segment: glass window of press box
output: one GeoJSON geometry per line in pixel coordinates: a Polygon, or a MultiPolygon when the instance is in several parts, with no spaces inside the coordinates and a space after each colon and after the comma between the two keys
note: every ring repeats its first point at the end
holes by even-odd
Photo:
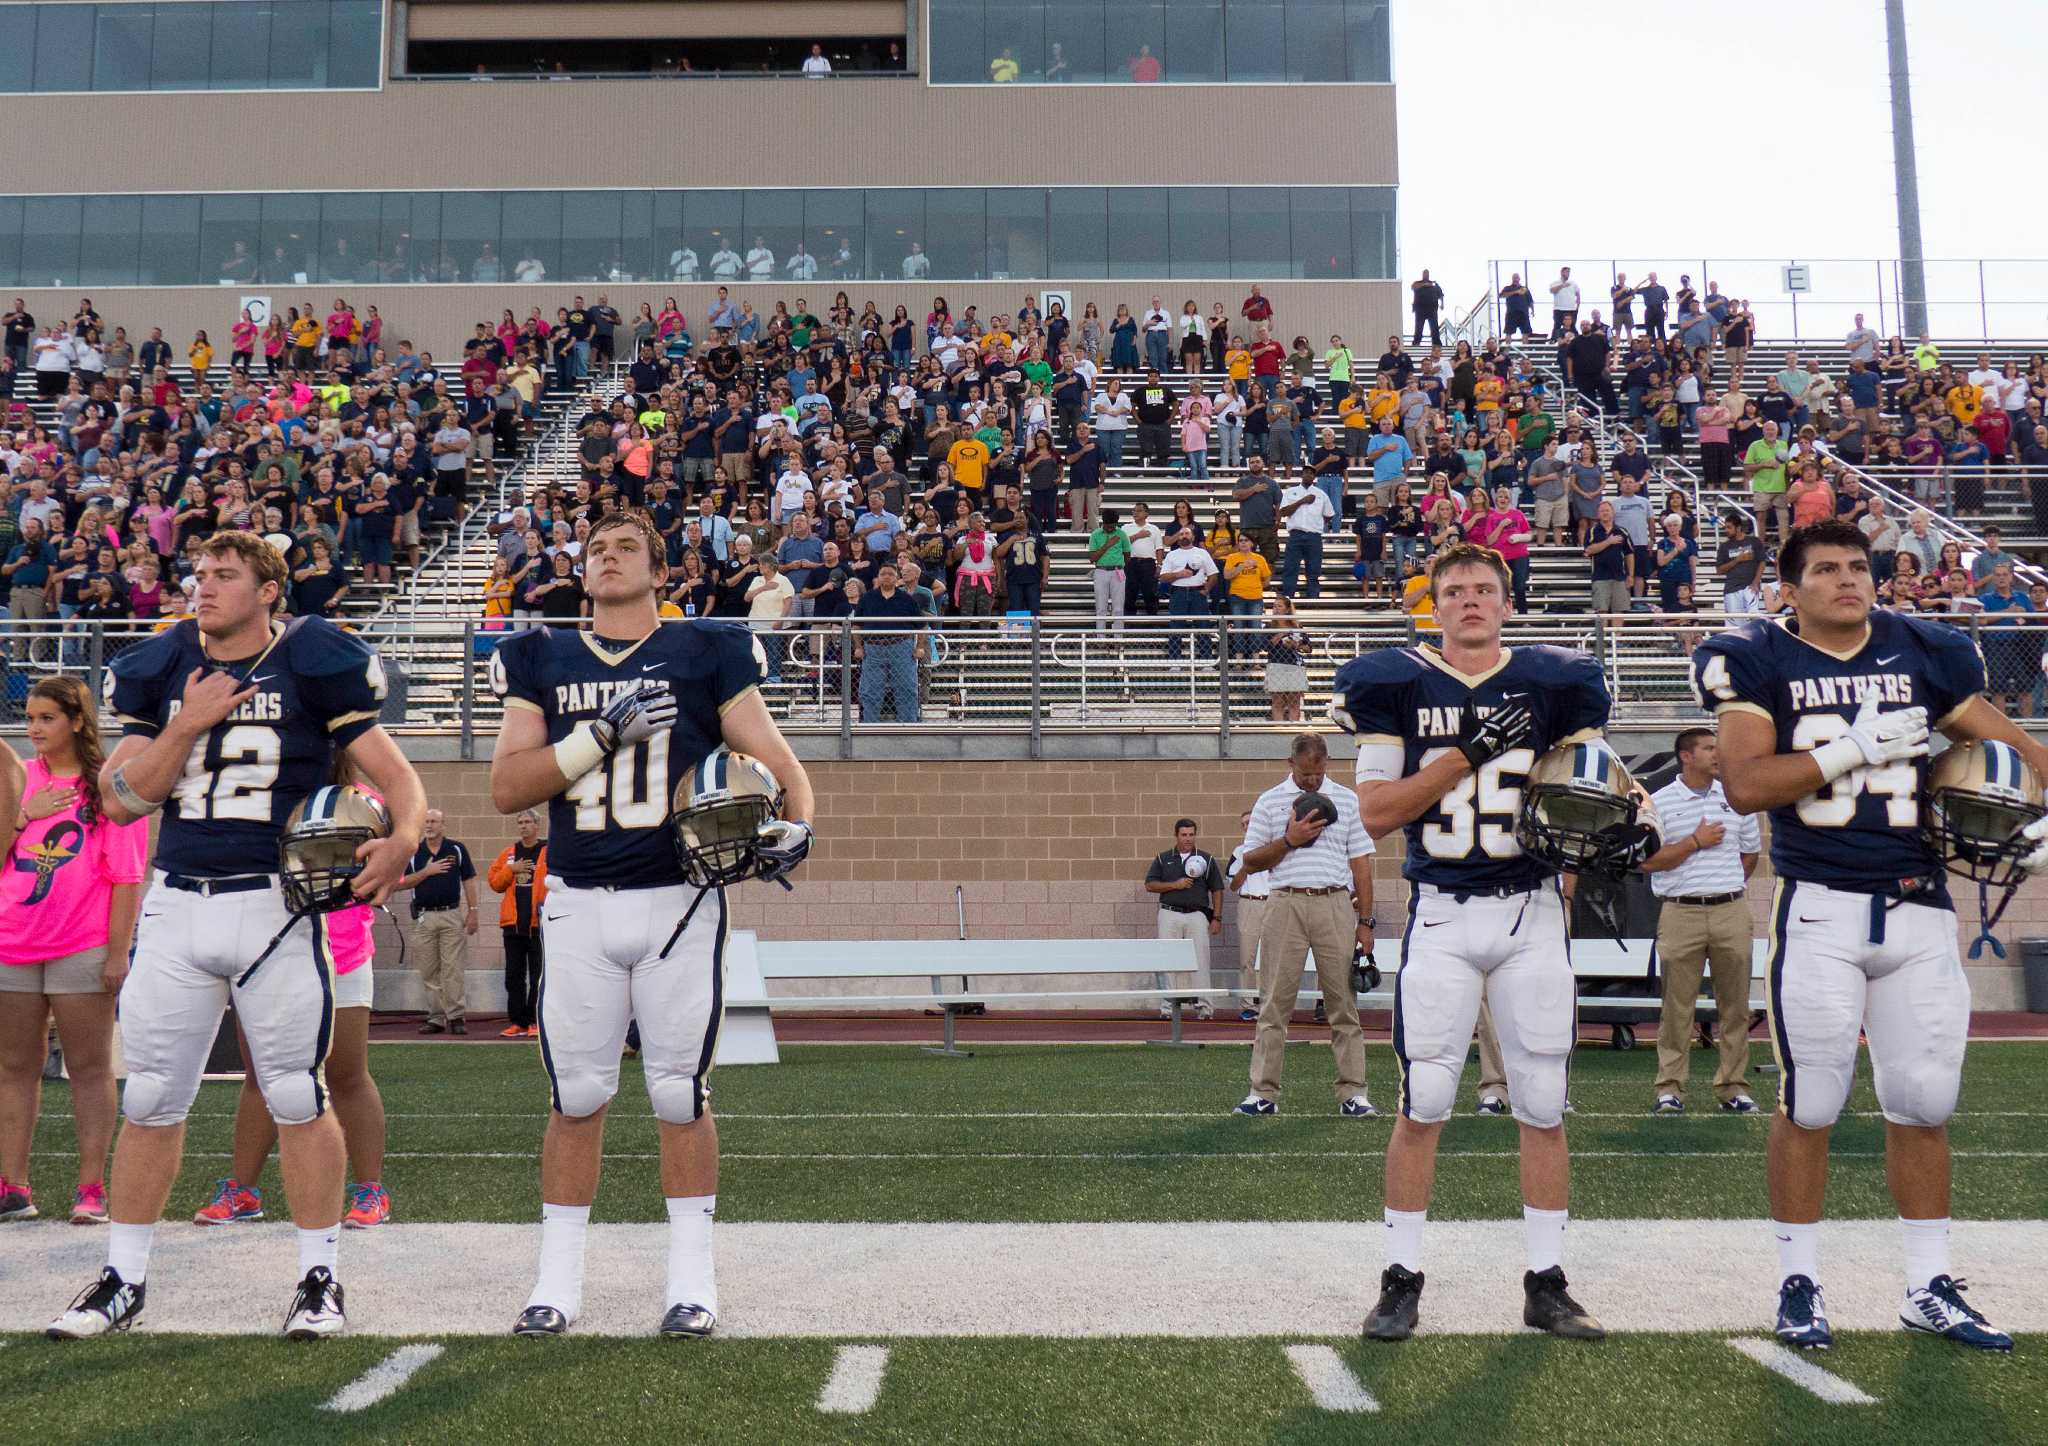
{"type": "Polygon", "coordinates": [[[429,192],[0,197],[0,286],[585,282],[792,282],[1048,279],[1385,279],[1394,276],[1394,188],[1251,186],[429,192]]]}
{"type": "Polygon", "coordinates": [[[1275,83],[1385,83],[1391,80],[1389,0],[930,0],[928,41],[930,80],[936,84],[1275,83]]]}
{"type": "Polygon", "coordinates": [[[0,93],[376,89],[382,76],[382,0],[177,0],[173,3],[0,3],[0,93]]]}

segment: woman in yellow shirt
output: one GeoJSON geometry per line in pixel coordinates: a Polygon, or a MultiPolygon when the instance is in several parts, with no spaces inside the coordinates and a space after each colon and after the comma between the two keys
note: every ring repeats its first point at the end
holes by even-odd
{"type": "Polygon", "coordinates": [[[196,383],[204,384],[213,356],[213,350],[203,329],[196,333],[195,338],[188,351],[188,357],[196,383]]]}
{"type": "Polygon", "coordinates": [[[1439,631],[1434,616],[1433,600],[1427,573],[1417,570],[1417,564],[1411,560],[1404,560],[1402,567],[1405,575],[1402,584],[1403,606],[1410,615],[1418,632],[1433,634],[1439,631]]]}
{"type": "Polygon", "coordinates": [[[1252,358],[1241,337],[1232,337],[1224,358],[1224,368],[1229,377],[1239,384],[1238,389],[1240,394],[1247,394],[1252,370],[1252,358]]]}
{"type": "Polygon", "coordinates": [[[1505,392],[1505,383],[1500,377],[1489,372],[1483,372],[1475,383],[1475,407],[1483,433],[1491,433],[1500,421],[1501,402],[1505,392]]]}

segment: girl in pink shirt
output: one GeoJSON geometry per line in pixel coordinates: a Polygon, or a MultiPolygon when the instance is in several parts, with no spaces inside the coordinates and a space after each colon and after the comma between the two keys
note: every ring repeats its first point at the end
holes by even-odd
{"type": "Polygon", "coordinates": [[[1514,605],[1518,611],[1528,608],[1529,546],[1534,532],[1525,513],[1511,505],[1495,508],[1487,489],[1479,486],[1469,494],[1467,510],[1462,522],[1466,540],[1495,550],[1509,566],[1513,581],[1514,605]]]}
{"type": "Polygon", "coordinates": [[[247,370],[253,361],[254,347],[261,330],[253,320],[250,311],[245,308],[241,313],[240,319],[231,327],[231,367],[240,370],[247,370]]]}
{"type": "Polygon", "coordinates": [[[111,1057],[116,995],[127,972],[148,847],[148,824],[115,825],[100,810],[96,780],[103,758],[94,701],[79,679],[59,677],[40,681],[30,692],[27,707],[28,735],[36,753],[25,767],[12,845],[0,859],[0,1060],[6,1065],[0,1090],[0,1219],[33,1218],[37,1213],[28,1184],[29,1151],[38,1108],[39,1075],[45,1049],[45,1018],[53,1013],[69,1070],[80,1161],[71,1219],[77,1224],[106,1223],[104,1171],[117,1111],[111,1057]]]}
{"type": "MultiPolygon", "coordinates": [[[[367,1068],[369,1025],[373,997],[374,907],[359,905],[324,915],[334,969],[332,1040],[324,1071],[330,1102],[342,1129],[352,1175],[345,1226],[365,1229],[389,1221],[391,1204],[380,1182],[386,1138],[382,1098],[367,1068]]],[[[230,1176],[216,1183],[214,1196],[195,1216],[196,1224],[217,1225],[262,1219],[261,1172],[277,1140],[277,1130],[265,1104],[238,1024],[244,1076],[237,1102],[230,1176]]],[[[345,755],[337,755],[334,782],[354,785],[376,798],[375,791],[356,779],[345,755]]]]}

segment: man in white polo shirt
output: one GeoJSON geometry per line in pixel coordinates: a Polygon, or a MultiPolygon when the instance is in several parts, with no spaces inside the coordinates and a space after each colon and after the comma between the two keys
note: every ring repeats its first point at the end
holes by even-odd
{"type": "MultiPolygon", "coordinates": [[[[1239,971],[1240,989],[1249,981],[1255,989],[1270,883],[1269,873],[1262,871],[1255,872],[1244,868],[1245,845],[1241,843],[1232,853],[1228,867],[1229,889],[1238,896],[1237,912],[1240,967],[1239,971]]],[[[1254,1022],[1258,1016],[1259,998],[1255,993],[1243,1002],[1240,1012],[1241,1022],[1254,1022]]],[[[1241,827],[1248,835],[1253,812],[1248,808],[1241,816],[1241,827]]]]}
{"type": "Polygon", "coordinates": [[[1695,1012],[1704,964],[1710,964],[1718,1013],[1717,1036],[1719,1059],[1714,1085],[1723,1112],[1752,1113],[1757,1107],[1745,1083],[1749,1059],[1750,989],[1753,923],[1746,900],[1746,886],[1761,853],[1760,827],[1754,814],[1738,814],[1730,807],[1721,784],[1717,737],[1710,728],[1683,729],[1674,741],[1681,771],[1652,797],[1668,842],[1642,866],[1662,904],[1658,927],[1658,953],[1664,981],[1653,1114],[1681,1113],[1695,1012]]]}
{"type": "Polygon", "coordinates": [[[1251,1090],[1236,1112],[1248,1115],[1276,1114],[1287,1033],[1307,955],[1314,952],[1336,1060],[1336,1096],[1344,1118],[1366,1118],[1377,1114],[1367,1095],[1364,1048],[1350,968],[1355,946],[1372,949],[1374,928],[1371,859],[1375,846],[1361,823],[1356,793],[1328,779],[1328,750],[1321,736],[1304,732],[1293,739],[1289,777],[1260,796],[1254,805],[1240,862],[1242,869],[1268,872],[1270,884],[1262,941],[1262,1001],[1251,1063],[1251,1090]],[[1297,815],[1296,804],[1305,795],[1320,795],[1334,815],[1297,815]]]}
{"type": "Polygon", "coordinates": [[[1335,510],[1327,494],[1303,477],[1286,483],[1277,510],[1285,535],[1285,548],[1281,565],[1279,591],[1291,600],[1297,596],[1297,573],[1306,571],[1305,594],[1310,600],[1321,597],[1324,537],[1337,521],[1335,510]]]}

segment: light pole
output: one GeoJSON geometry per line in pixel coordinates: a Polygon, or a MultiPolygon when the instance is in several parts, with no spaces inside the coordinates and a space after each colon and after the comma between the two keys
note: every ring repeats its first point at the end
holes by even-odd
{"type": "Polygon", "coordinates": [[[1904,0],[1885,0],[1885,9],[1893,133],[1896,199],[1900,250],[1900,285],[1905,334],[1916,337],[1928,329],[1924,259],[1921,235],[1904,0]]]}

